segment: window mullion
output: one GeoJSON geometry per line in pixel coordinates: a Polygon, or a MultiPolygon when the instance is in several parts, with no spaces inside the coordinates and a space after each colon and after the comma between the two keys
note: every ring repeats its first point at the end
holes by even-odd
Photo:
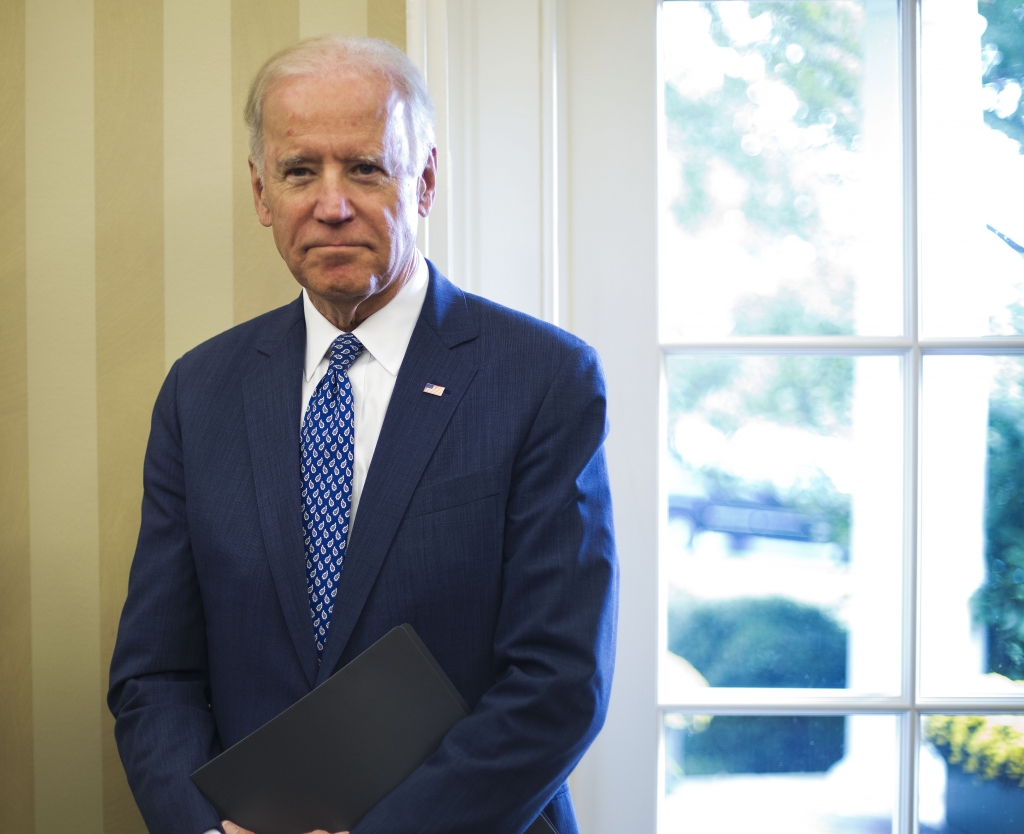
{"type": "Polygon", "coordinates": [[[911,705],[900,721],[900,759],[896,830],[902,834],[913,834],[916,830],[916,812],[919,721],[917,707],[917,694],[919,623],[918,607],[919,553],[920,401],[921,369],[917,174],[919,109],[918,104],[919,72],[919,0],[903,0],[900,4],[900,37],[901,109],[903,144],[904,288],[904,333],[911,345],[904,359],[906,407],[904,413],[905,495],[904,518],[904,591],[902,696],[911,705]]]}
{"type": "Polygon", "coordinates": [[[914,832],[917,760],[917,695],[919,627],[920,622],[918,608],[920,517],[919,511],[920,447],[920,403],[922,358],[920,347],[915,345],[904,359],[904,373],[906,385],[905,432],[905,508],[904,570],[903,665],[902,695],[911,708],[903,717],[903,728],[900,734],[900,791],[898,831],[907,834],[914,832]]]}

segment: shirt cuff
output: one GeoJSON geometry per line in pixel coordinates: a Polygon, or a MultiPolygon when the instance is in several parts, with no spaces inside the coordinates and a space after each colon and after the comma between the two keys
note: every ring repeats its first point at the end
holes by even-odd
{"type": "Polygon", "coordinates": [[[205,832],[202,833],[204,834],[222,834],[222,832],[218,829],[210,829],[205,832]]]}

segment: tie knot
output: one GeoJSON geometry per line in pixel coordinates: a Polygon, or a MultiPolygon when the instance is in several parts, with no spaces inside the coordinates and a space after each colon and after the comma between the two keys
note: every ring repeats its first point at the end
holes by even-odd
{"type": "Polygon", "coordinates": [[[347,370],[359,355],[363,348],[362,343],[351,333],[342,333],[332,343],[330,351],[330,366],[339,372],[347,372],[347,370]]]}

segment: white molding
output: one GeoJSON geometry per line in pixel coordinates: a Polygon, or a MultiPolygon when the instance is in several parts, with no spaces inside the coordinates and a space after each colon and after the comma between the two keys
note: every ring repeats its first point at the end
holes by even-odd
{"type": "Polygon", "coordinates": [[[621,571],[617,660],[610,709],[604,729],[577,769],[575,784],[581,831],[590,834],[656,831],[661,714],[657,702],[658,614],[658,485],[660,348],[657,341],[657,187],[658,111],[656,37],[658,4],[652,0],[567,0],[565,20],[565,158],[568,168],[564,220],[567,230],[569,300],[567,322],[602,355],[608,386],[610,434],[606,443],[621,571]]]}
{"type": "Polygon", "coordinates": [[[448,5],[449,127],[450,148],[449,155],[450,164],[448,180],[451,240],[447,275],[462,288],[479,294],[481,290],[479,275],[479,231],[477,227],[477,111],[476,106],[478,72],[476,26],[476,2],[464,0],[450,0],[448,5]]]}
{"type": "Polygon", "coordinates": [[[420,223],[417,239],[418,246],[444,274],[448,274],[451,248],[451,202],[449,121],[448,58],[448,0],[406,0],[406,52],[424,74],[436,111],[436,140],[438,161],[436,198],[430,216],[420,223]]]}
{"type": "Polygon", "coordinates": [[[426,50],[426,74],[431,95],[434,100],[436,111],[437,177],[438,187],[433,208],[426,224],[426,248],[431,259],[442,272],[447,274],[450,263],[451,239],[452,230],[450,205],[451,199],[449,122],[448,29],[448,3],[444,0],[426,0],[425,30],[426,50]]]}
{"type": "MultiPolygon", "coordinates": [[[[545,320],[566,325],[565,241],[568,237],[563,213],[565,181],[564,110],[562,102],[564,51],[562,47],[565,0],[538,0],[531,4],[509,4],[486,0],[450,0],[446,3],[447,63],[448,196],[447,267],[449,276],[462,287],[545,320]]],[[[439,35],[428,43],[427,62],[431,67],[431,43],[442,41],[439,35]]],[[[421,0],[428,10],[440,0],[421,0]]],[[[437,251],[434,240],[427,241],[432,251],[437,251]]],[[[434,81],[427,75],[433,94],[434,81]]]]}
{"type": "Polygon", "coordinates": [[[541,124],[541,186],[542,202],[540,215],[541,225],[541,308],[545,321],[562,324],[561,272],[560,253],[562,244],[561,235],[561,207],[565,198],[560,189],[564,136],[560,136],[559,126],[560,90],[559,56],[562,52],[559,43],[564,15],[560,21],[558,0],[540,0],[541,124]]]}
{"type": "MultiPolygon", "coordinates": [[[[406,54],[426,77],[426,0],[406,0],[406,54]]],[[[417,244],[420,250],[427,254],[427,221],[421,220],[419,224],[417,235],[417,244]]]]}

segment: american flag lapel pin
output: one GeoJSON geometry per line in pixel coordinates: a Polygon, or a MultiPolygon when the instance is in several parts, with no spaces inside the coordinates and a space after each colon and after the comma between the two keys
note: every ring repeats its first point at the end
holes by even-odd
{"type": "Polygon", "coordinates": [[[443,386],[440,386],[433,383],[429,383],[423,389],[424,393],[427,393],[439,397],[444,393],[445,389],[443,386]]]}

